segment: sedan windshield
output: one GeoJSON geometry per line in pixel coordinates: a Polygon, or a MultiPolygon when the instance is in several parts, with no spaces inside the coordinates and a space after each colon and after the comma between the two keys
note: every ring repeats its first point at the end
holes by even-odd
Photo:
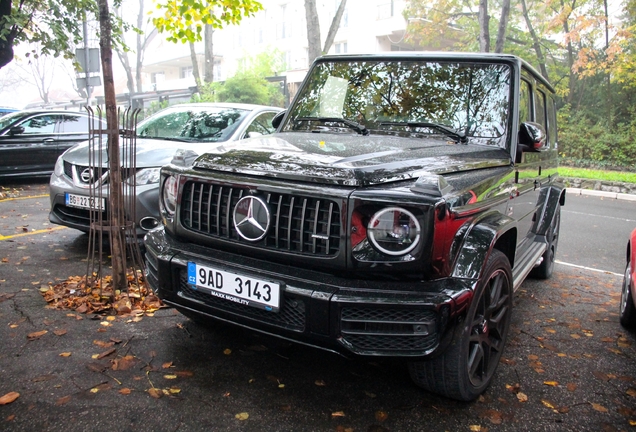
{"type": "Polygon", "coordinates": [[[17,112],[13,113],[10,113],[0,117],[0,129],[3,129],[10,125],[20,118],[25,117],[25,114],[21,112],[17,112]]]}
{"type": "Polygon", "coordinates": [[[140,124],[137,129],[137,137],[154,138],[170,140],[187,141],[220,142],[229,139],[242,121],[250,111],[226,107],[205,107],[199,108],[174,106],[176,107],[165,110],[149,118],[140,124]]]}
{"type": "Polygon", "coordinates": [[[429,62],[408,60],[404,61],[344,61],[317,64],[293,107],[283,130],[290,131],[310,130],[314,132],[326,131],[348,133],[367,130],[373,134],[389,134],[413,136],[430,135],[441,135],[461,143],[478,138],[477,143],[498,144],[501,137],[505,135],[509,118],[510,84],[511,76],[510,67],[504,64],[492,63],[429,62]]]}

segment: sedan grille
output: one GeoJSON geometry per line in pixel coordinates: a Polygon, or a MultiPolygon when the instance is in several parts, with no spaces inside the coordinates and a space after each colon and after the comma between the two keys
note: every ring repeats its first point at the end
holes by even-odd
{"type": "MultiPolygon", "coordinates": [[[[338,253],[340,246],[341,220],[339,205],[333,201],[282,193],[267,193],[263,197],[269,207],[271,218],[270,226],[265,237],[253,244],[263,248],[285,251],[309,255],[334,256],[338,253]]],[[[184,187],[180,214],[182,223],[187,229],[209,236],[245,242],[238,234],[234,226],[233,214],[236,203],[249,191],[245,189],[194,182],[187,182],[184,187]]]]}

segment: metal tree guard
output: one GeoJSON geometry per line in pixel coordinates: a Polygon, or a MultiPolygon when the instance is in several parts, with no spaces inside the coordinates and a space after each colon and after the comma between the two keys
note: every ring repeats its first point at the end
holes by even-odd
{"type": "Polygon", "coordinates": [[[112,260],[120,258],[126,267],[127,278],[138,286],[142,283],[141,277],[144,265],[136,231],[136,126],[141,109],[132,109],[118,110],[118,117],[123,128],[120,128],[120,164],[117,168],[121,179],[121,193],[115,194],[121,198],[110,205],[108,198],[112,192],[112,183],[108,180],[113,176],[108,167],[108,143],[106,131],[101,120],[105,116],[100,106],[94,110],[90,107],[86,107],[90,117],[89,138],[89,167],[91,178],[89,187],[90,211],[90,225],[87,264],[86,283],[87,287],[99,289],[100,298],[109,297],[114,298],[116,292],[105,292],[104,269],[104,248],[113,244],[113,236],[119,236],[120,244],[126,245],[121,251],[122,257],[111,257],[112,260]],[[113,217],[116,211],[120,213],[118,218],[113,217]],[[122,221],[118,224],[113,223],[114,220],[122,221]]]}

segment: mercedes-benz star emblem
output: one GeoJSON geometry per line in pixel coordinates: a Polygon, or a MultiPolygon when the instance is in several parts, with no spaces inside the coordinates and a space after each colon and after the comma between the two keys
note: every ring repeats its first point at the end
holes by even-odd
{"type": "Polygon", "coordinates": [[[246,240],[254,242],[262,239],[267,233],[270,223],[270,212],[265,202],[260,198],[252,196],[245,196],[238,201],[233,211],[234,221],[234,225],[239,235],[246,240]]]}

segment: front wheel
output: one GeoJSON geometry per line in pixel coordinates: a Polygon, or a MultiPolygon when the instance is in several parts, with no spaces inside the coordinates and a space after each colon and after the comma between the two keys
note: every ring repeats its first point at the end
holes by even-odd
{"type": "Polygon", "coordinates": [[[409,362],[409,370],[414,383],[427,390],[456,400],[471,401],[478,397],[490,384],[502,354],[510,325],[512,306],[512,274],[508,258],[500,250],[493,250],[489,257],[484,271],[464,321],[457,326],[450,346],[443,354],[427,361],[409,362]]]}
{"type": "Polygon", "coordinates": [[[636,327],[636,308],[632,294],[631,287],[633,283],[631,261],[628,261],[624,275],[620,304],[620,322],[623,327],[628,328],[636,327]]]}

